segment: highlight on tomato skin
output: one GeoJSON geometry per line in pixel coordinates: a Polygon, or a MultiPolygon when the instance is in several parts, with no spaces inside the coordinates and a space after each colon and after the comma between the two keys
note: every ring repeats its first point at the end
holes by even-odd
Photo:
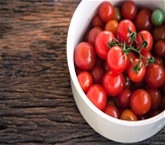
{"type": "Polygon", "coordinates": [[[151,106],[151,97],[147,91],[143,89],[139,89],[135,91],[134,91],[131,96],[130,99],[130,105],[133,112],[137,115],[143,115],[145,114],[150,110],[151,106]]]}
{"type": "MultiPolygon", "coordinates": [[[[98,8],[92,18],[88,28],[85,32],[83,38],[75,48],[74,55],[74,59],[75,69],[78,81],[87,98],[100,110],[108,115],[117,119],[132,121],[144,120],[152,117],[160,113],[165,110],[165,57],[165,25],[161,23],[157,23],[153,13],[159,8],[152,9],[145,7],[136,5],[136,3],[132,1],[124,1],[120,3],[122,4],[113,6],[111,2],[103,1],[98,8]]],[[[165,21],[165,16],[163,16],[161,21],[165,21]]]]}
{"type": "Polygon", "coordinates": [[[106,108],[107,101],[107,97],[106,93],[101,85],[97,84],[92,84],[94,85],[91,85],[87,92],[86,93],[86,94],[89,99],[98,109],[103,110],[104,110],[105,106],[106,108]]]}

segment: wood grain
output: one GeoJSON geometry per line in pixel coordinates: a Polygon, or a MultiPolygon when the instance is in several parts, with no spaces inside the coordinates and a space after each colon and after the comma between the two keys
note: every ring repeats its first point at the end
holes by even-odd
{"type": "MultiPolygon", "coordinates": [[[[106,145],[108,144],[117,145],[117,143],[107,140],[95,132],[85,121],[82,117],[77,108],[73,98],[70,86],[70,79],[66,57],[66,43],[68,27],[73,13],[80,1],[72,0],[11,0],[1,0],[0,3],[0,145],[10,145],[50,145],[54,144],[61,145],[106,145]]],[[[165,127],[157,135],[139,144],[145,145],[163,145],[165,142],[165,127]]]]}

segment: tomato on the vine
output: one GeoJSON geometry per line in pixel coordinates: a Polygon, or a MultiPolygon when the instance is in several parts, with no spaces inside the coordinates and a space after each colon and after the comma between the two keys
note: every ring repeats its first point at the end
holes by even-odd
{"type": "Polygon", "coordinates": [[[107,54],[109,50],[108,42],[109,44],[114,38],[115,40],[115,37],[113,33],[109,31],[103,31],[100,33],[99,34],[96,39],[95,44],[95,48],[98,55],[100,57],[105,60],[107,59],[107,54]]]}
{"type": "Polygon", "coordinates": [[[146,70],[146,68],[143,63],[140,59],[134,59],[132,63],[129,63],[129,65],[127,69],[127,72],[130,79],[134,82],[139,82],[144,78],[146,70]]]}
{"type": "Polygon", "coordinates": [[[131,39],[131,35],[134,33],[136,32],[136,28],[134,24],[131,20],[126,19],[122,20],[119,24],[116,32],[117,34],[117,38],[119,41],[119,42],[127,44],[125,45],[128,46],[132,44],[133,43],[133,39],[131,39]],[[131,33],[132,31],[132,34],[131,33]]]}
{"type": "Polygon", "coordinates": [[[146,90],[142,89],[137,89],[137,90],[133,92],[130,98],[130,105],[133,112],[137,115],[141,115],[145,114],[150,110],[151,106],[151,98],[149,94],[146,90]]]}
{"type": "Polygon", "coordinates": [[[145,52],[149,52],[151,49],[153,45],[153,38],[150,32],[145,30],[140,31],[137,35],[136,40],[136,45],[137,49],[140,49],[142,53],[145,52]]]}
{"type": "Polygon", "coordinates": [[[127,65],[127,55],[125,54],[124,53],[123,49],[119,46],[114,46],[108,51],[107,58],[107,64],[110,70],[114,72],[115,73],[122,73],[125,69],[127,65]]]}
{"type": "Polygon", "coordinates": [[[112,96],[116,96],[117,95],[121,92],[124,87],[125,82],[124,77],[122,73],[118,74],[114,74],[114,73],[110,71],[106,73],[103,78],[103,87],[108,95],[112,96]]]}
{"type": "Polygon", "coordinates": [[[105,107],[107,103],[107,97],[106,93],[102,87],[102,86],[98,84],[94,84],[92,85],[91,85],[86,94],[89,99],[98,109],[103,110],[105,107]]]}

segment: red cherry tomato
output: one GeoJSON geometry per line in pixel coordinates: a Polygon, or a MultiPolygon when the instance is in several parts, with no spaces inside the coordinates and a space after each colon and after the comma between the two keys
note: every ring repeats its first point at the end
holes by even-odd
{"type": "Polygon", "coordinates": [[[94,48],[90,43],[84,42],[82,42],[78,44],[75,49],[74,54],[74,60],[75,64],[81,69],[84,70],[90,70],[94,65],[96,61],[96,53],[94,48]]]}
{"type": "Polygon", "coordinates": [[[103,31],[100,33],[99,34],[96,39],[95,44],[95,48],[98,55],[100,57],[105,60],[107,59],[107,54],[109,50],[108,43],[110,43],[114,38],[115,40],[115,37],[113,33],[109,31],[103,31]]]}
{"type": "Polygon", "coordinates": [[[111,96],[115,96],[117,95],[121,92],[124,87],[125,81],[124,82],[124,77],[122,73],[120,74],[115,74],[110,71],[106,73],[103,78],[103,87],[107,94],[111,96]]]}
{"type": "Polygon", "coordinates": [[[152,11],[148,9],[145,8],[145,9],[140,10],[137,14],[135,18],[135,21],[134,22],[137,29],[137,31],[145,30],[150,31],[152,30],[153,26],[152,22],[151,21],[151,17],[152,11]]]}
{"type": "Polygon", "coordinates": [[[100,6],[99,7],[99,15],[102,21],[105,22],[106,22],[113,18],[114,14],[114,10],[113,5],[109,2],[102,2],[100,6]]]}
{"type": "Polygon", "coordinates": [[[96,65],[96,66],[93,67],[90,71],[90,73],[93,79],[93,83],[100,84],[102,83],[102,79],[104,75],[104,71],[102,67],[96,65]]]}
{"type": "Polygon", "coordinates": [[[143,61],[144,65],[147,65],[148,61],[148,58],[149,60],[152,56],[153,55],[149,52],[142,52],[142,54],[144,57],[142,59],[142,63],[143,61]]]}
{"type": "Polygon", "coordinates": [[[90,73],[86,71],[83,71],[79,73],[77,77],[78,77],[78,80],[83,91],[86,92],[90,86],[91,86],[93,81],[92,82],[92,77],[90,73]]]}
{"type": "Polygon", "coordinates": [[[105,113],[115,118],[119,118],[120,116],[120,115],[119,111],[117,107],[113,105],[107,105],[103,111],[105,113]]]}
{"type": "Polygon", "coordinates": [[[127,72],[130,79],[134,82],[139,82],[143,79],[145,75],[146,69],[142,61],[138,59],[134,59],[132,63],[130,63],[127,69],[127,72]]]}
{"type": "Polygon", "coordinates": [[[125,82],[125,86],[124,84],[125,88],[130,89],[132,88],[133,83],[130,79],[126,73],[124,75],[125,82]]]}
{"type": "Polygon", "coordinates": [[[161,58],[165,56],[165,41],[163,40],[158,40],[155,45],[154,48],[154,52],[155,52],[157,56],[161,58]]]}
{"type": "Polygon", "coordinates": [[[140,31],[137,35],[136,42],[137,42],[136,45],[137,49],[140,49],[142,53],[145,52],[149,52],[151,49],[153,45],[153,40],[152,36],[150,32],[145,30],[140,31]]]}
{"type": "Polygon", "coordinates": [[[163,24],[159,26],[153,28],[152,34],[155,41],[157,41],[161,39],[165,41],[165,24],[163,24]]]}
{"type": "Polygon", "coordinates": [[[120,73],[124,71],[127,65],[127,57],[124,53],[122,48],[119,46],[114,46],[108,51],[107,60],[107,64],[110,70],[114,72],[115,73],[120,73]]]}
{"type": "Polygon", "coordinates": [[[137,8],[136,4],[132,1],[125,1],[122,6],[122,16],[126,19],[128,19],[133,20],[135,17],[137,13],[137,8]]]}
{"type": "Polygon", "coordinates": [[[102,22],[102,21],[99,16],[100,15],[96,15],[92,18],[91,23],[92,27],[99,27],[103,28],[104,26],[104,22],[102,22]]]}
{"type": "Polygon", "coordinates": [[[104,110],[105,107],[107,103],[107,96],[104,90],[101,85],[96,84],[92,84],[94,85],[91,85],[86,94],[89,99],[98,109],[103,110],[104,110]]]}
{"type": "Polygon", "coordinates": [[[122,20],[119,24],[116,32],[117,34],[117,38],[121,43],[125,43],[128,47],[129,44],[130,46],[133,41],[130,36],[130,30],[132,32],[136,32],[136,29],[134,23],[132,21],[125,19],[126,20],[122,20]]]}
{"type": "Polygon", "coordinates": [[[147,84],[150,88],[158,88],[164,84],[165,80],[165,71],[163,67],[164,66],[162,66],[158,64],[149,64],[146,68],[145,80],[147,84]]]}
{"type": "Polygon", "coordinates": [[[118,96],[118,99],[117,97],[119,104],[119,106],[123,108],[129,108],[130,106],[130,101],[131,91],[129,89],[125,88],[124,88],[118,96]]]}
{"type": "Polygon", "coordinates": [[[95,46],[95,41],[99,33],[102,32],[102,28],[100,27],[96,27],[92,28],[89,32],[88,37],[88,42],[94,46],[95,46]]]}
{"type": "Polygon", "coordinates": [[[134,91],[131,96],[130,99],[130,105],[133,112],[137,115],[141,115],[145,114],[150,110],[151,106],[151,98],[148,92],[143,89],[139,89],[135,91],[134,91]]]}
{"type": "Polygon", "coordinates": [[[121,114],[120,119],[130,121],[134,121],[138,120],[138,119],[135,113],[134,115],[134,112],[132,111],[133,110],[128,109],[124,110],[121,114]]]}
{"type": "Polygon", "coordinates": [[[147,89],[147,90],[151,97],[151,105],[152,103],[151,108],[153,110],[157,110],[159,108],[161,101],[161,94],[159,90],[157,89],[147,89]]]}

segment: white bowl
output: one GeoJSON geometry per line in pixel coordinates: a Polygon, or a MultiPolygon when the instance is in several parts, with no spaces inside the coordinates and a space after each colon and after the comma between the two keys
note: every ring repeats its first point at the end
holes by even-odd
{"type": "MultiPolygon", "coordinates": [[[[102,1],[100,0],[92,0],[86,1],[88,0],[83,0],[79,5],[76,10],[72,18],[69,29],[68,33],[67,42],[67,58],[69,70],[70,71],[72,91],[74,96],[74,98],[80,112],[89,125],[97,132],[106,138],[107,138],[114,141],[124,143],[129,143],[138,142],[146,139],[149,138],[154,135],[159,131],[165,126],[165,111],[164,111],[157,115],[151,118],[145,120],[139,121],[132,121],[134,122],[128,121],[120,120],[107,115],[94,106],[88,99],[83,91],[80,86],[76,75],[73,56],[74,56],[74,50],[77,44],[81,41],[84,34],[88,26],[98,7],[102,1]]],[[[158,1],[154,0],[153,1],[149,0],[134,0],[137,5],[144,5],[150,8],[160,8],[165,11],[165,0],[158,1]]],[[[114,6],[123,0],[110,0],[110,1],[114,6]]]]}

